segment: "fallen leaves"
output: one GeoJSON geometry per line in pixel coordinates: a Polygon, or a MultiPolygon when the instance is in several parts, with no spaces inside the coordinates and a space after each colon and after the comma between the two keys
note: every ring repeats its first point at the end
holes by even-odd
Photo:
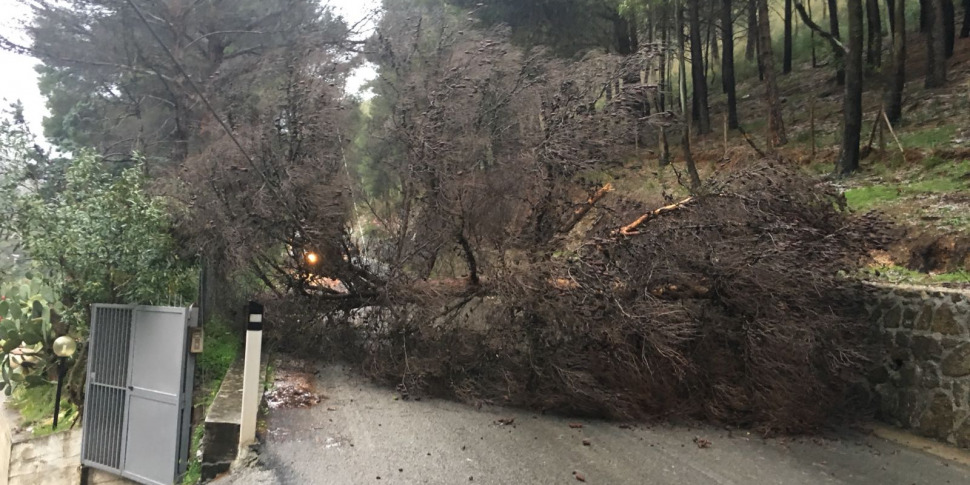
{"type": "Polygon", "coordinates": [[[696,437],[692,440],[700,449],[708,448],[712,445],[711,441],[700,437],[696,437]]]}
{"type": "Polygon", "coordinates": [[[569,423],[568,426],[572,429],[579,429],[583,428],[583,425],[579,423],[569,423]]]}
{"type": "Polygon", "coordinates": [[[494,423],[501,426],[510,425],[511,425],[515,422],[515,418],[502,418],[495,420],[494,423]]]}

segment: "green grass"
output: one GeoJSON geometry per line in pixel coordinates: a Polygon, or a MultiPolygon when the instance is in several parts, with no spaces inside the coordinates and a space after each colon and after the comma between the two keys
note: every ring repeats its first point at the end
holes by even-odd
{"type": "Polygon", "coordinates": [[[952,140],[958,128],[952,125],[945,125],[943,126],[912,132],[904,132],[899,135],[901,144],[907,148],[927,148],[931,149],[946,145],[952,140]]]}
{"type": "Polygon", "coordinates": [[[846,190],[845,195],[850,208],[857,210],[866,210],[893,203],[901,199],[926,194],[940,194],[958,192],[970,190],[970,180],[967,176],[970,172],[970,161],[950,162],[943,160],[935,159],[924,162],[924,168],[914,173],[894,173],[887,169],[879,170],[880,174],[889,177],[903,178],[899,181],[853,188],[846,190]]]}
{"type": "MultiPolygon", "coordinates": [[[[196,393],[195,404],[207,410],[217,394],[223,378],[231,365],[236,361],[242,346],[241,335],[226,323],[220,320],[212,320],[205,327],[204,344],[203,353],[196,357],[197,388],[196,393]]],[[[185,485],[197,484],[201,479],[201,461],[198,455],[204,433],[203,421],[192,428],[191,442],[188,467],[180,482],[185,485]]]]}
{"type": "Polygon", "coordinates": [[[881,266],[869,268],[864,272],[867,279],[874,279],[887,281],[895,283],[926,284],[963,283],[970,281],[970,272],[966,271],[959,271],[947,273],[935,274],[929,274],[923,273],[898,266],[881,266]]]}
{"type": "Polygon", "coordinates": [[[201,459],[198,458],[198,450],[200,449],[201,443],[203,437],[204,429],[202,425],[196,425],[192,430],[190,449],[190,461],[186,471],[182,478],[182,484],[198,484],[201,480],[201,459]]]}
{"type": "Polygon", "coordinates": [[[241,348],[242,343],[241,336],[227,324],[219,320],[214,320],[205,326],[204,345],[204,352],[196,358],[197,369],[205,375],[218,376],[223,376],[235,360],[241,348]]]}
{"type": "Polygon", "coordinates": [[[62,395],[59,420],[57,430],[53,429],[53,422],[54,404],[56,393],[56,383],[50,383],[30,387],[20,386],[14,392],[10,401],[11,406],[20,413],[22,420],[21,425],[31,429],[33,436],[43,436],[70,429],[78,416],[78,410],[62,395]]]}

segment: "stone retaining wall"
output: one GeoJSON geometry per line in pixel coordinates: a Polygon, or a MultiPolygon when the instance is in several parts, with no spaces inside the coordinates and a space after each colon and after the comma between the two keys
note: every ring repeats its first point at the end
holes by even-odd
{"type": "Polygon", "coordinates": [[[910,286],[875,285],[873,295],[866,307],[884,353],[870,377],[878,400],[878,417],[891,424],[910,429],[918,434],[937,439],[965,448],[970,448],[970,291],[910,286]]]}
{"type": "Polygon", "coordinates": [[[80,461],[81,435],[81,427],[41,437],[34,437],[29,432],[18,427],[20,417],[15,411],[7,406],[4,399],[0,398],[0,485],[134,485],[132,481],[98,470],[91,469],[82,479],[82,470],[80,461]]]}

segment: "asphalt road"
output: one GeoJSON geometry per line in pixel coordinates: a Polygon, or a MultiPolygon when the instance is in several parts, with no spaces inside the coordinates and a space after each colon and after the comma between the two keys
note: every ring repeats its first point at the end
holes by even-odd
{"type": "Polygon", "coordinates": [[[933,484],[970,484],[970,468],[864,434],[848,431],[834,438],[763,439],[750,433],[710,428],[669,425],[622,427],[616,423],[573,420],[499,408],[479,410],[456,403],[433,400],[412,401],[395,400],[396,392],[374,386],[341,367],[321,367],[316,377],[317,390],[328,397],[322,403],[307,409],[273,409],[258,466],[242,470],[215,482],[220,485],[279,484],[580,484],[579,476],[590,484],[933,484]],[[510,425],[496,423],[514,418],[510,425]],[[571,428],[569,424],[582,424],[582,428],[571,428]]]}

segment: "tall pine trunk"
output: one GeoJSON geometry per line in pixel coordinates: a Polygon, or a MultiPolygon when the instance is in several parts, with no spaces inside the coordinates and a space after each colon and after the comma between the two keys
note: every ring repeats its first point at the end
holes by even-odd
{"type": "Polygon", "coordinates": [[[684,10],[682,2],[678,0],[675,5],[676,11],[676,35],[678,42],[678,66],[679,70],[678,77],[678,84],[679,98],[681,113],[686,119],[687,113],[687,105],[686,101],[687,93],[686,70],[686,52],[684,33],[685,20],[684,17],[684,10]]]}
{"type": "Polygon", "coordinates": [[[757,53],[758,32],[757,13],[757,2],[760,0],[747,0],[748,5],[747,12],[747,31],[745,57],[748,61],[754,60],[757,53]]]}
{"type": "Polygon", "coordinates": [[[866,0],[867,20],[868,30],[867,45],[868,45],[866,61],[869,67],[874,69],[880,67],[882,60],[882,29],[880,9],[878,0],[866,0]]]}
{"type": "Polygon", "coordinates": [[[928,3],[927,16],[928,29],[927,50],[927,71],[925,81],[925,88],[935,88],[942,87],[946,82],[946,75],[947,65],[944,21],[943,16],[944,11],[943,4],[944,0],[924,0],[928,3]]]}
{"type": "Polygon", "coordinates": [[[954,54],[956,32],[955,21],[955,9],[953,0],[943,0],[942,4],[944,25],[944,35],[945,55],[948,60],[954,54]]]}
{"type": "Polygon", "coordinates": [[[732,0],[722,0],[721,10],[722,54],[722,82],[724,90],[727,95],[728,121],[728,127],[733,130],[738,128],[739,122],[737,110],[736,86],[734,58],[733,17],[732,0]]]}
{"type": "Polygon", "coordinates": [[[792,0],[785,0],[784,7],[784,15],[783,19],[784,25],[783,54],[783,73],[786,74],[791,73],[792,69],[792,52],[793,48],[792,29],[792,19],[793,9],[792,0]]]}
{"type": "Polygon", "coordinates": [[[887,18],[889,22],[890,31],[891,35],[895,36],[896,28],[896,24],[894,0],[886,0],[887,12],[887,18]]]}
{"type": "Polygon", "coordinates": [[[920,32],[925,33],[929,33],[932,22],[932,12],[933,8],[932,5],[935,0],[919,0],[920,12],[920,32]]]}
{"type": "Polygon", "coordinates": [[[894,0],[894,9],[889,16],[894,19],[895,30],[893,36],[893,69],[889,81],[885,103],[886,114],[891,123],[896,123],[901,119],[902,111],[902,96],[905,85],[906,43],[906,29],[905,0],[894,0]]]}
{"type": "MultiPolygon", "coordinates": [[[[830,32],[836,39],[840,39],[840,29],[839,24],[837,0],[828,0],[828,10],[830,25],[830,32]]],[[[837,48],[833,48],[834,59],[836,66],[836,78],[838,85],[844,85],[845,81],[845,62],[843,52],[837,48]]]]}
{"type": "Polygon", "coordinates": [[[863,63],[863,53],[864,40],[863,25],[864,21],[862,0],[848,0],[848,17],[849,29],[846,63],[846,79],[843,112],[844,117],[843,126],[843,142],[837,170],[841,175],[847,175],[857,170],[859,166],[862,119],[863,63]]]}
{"type": "Polygon", "coordinates": [[[688,11],[690,36],[691,63],[693,90],[693,106],[698,134],[702,135],[710,133],[711,129],[708,99],[708,87],[706,79],[700,21],[699,4],[700,0],[688,0],[688,11]]]}
{"type": "Polygon", "coordinates": [[[966,38],[970,37],[970,0],[963,0],[964,16],[961,29],[960,36],[962,38],[966,38]]]}
{"type": "Polygon", "coordinates": [[[781,102],[777,85],[774,56],[773,52],[768,4],[768,0],[758,0],[759,47],[758,51],[759,63],[764,73],[764,82],[766,89],[766,99],[768,111],[768,141],[771,148],[777,147],[787,144],[787,137],[781,113],[781,102]]]}

